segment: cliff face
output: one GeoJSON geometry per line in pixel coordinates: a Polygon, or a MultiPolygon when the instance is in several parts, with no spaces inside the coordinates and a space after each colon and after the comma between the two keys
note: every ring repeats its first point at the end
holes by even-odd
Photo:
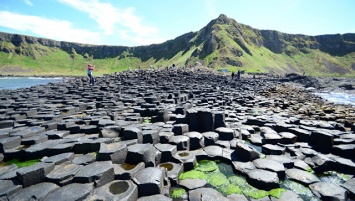
{"type": "MultiPolygon", "coordinates": [[[[90,57],[95,59],[116,58],[119,60],[123,58],[130,57],[138,58],[143,62],[150,60],[159,61],[166,60],[172,60],[179,54],[183,55],[188,52],[192,52],[186,59],[186,65],[190,62],[200,60],[205,60],[209,66],[214,67],[218,65],[240,66],[245,66],[245,59],[247,55],[257,59],[263,54],[257,54],[258,50],[263,47],[276,54],[287,54],[292,61],[292,56],[302,53],[307,54],[315,50],[334,56],[344,56],[355,52],[355,34],[343,34],[312,36],[288,34],[272,30],[260,30],[238,23],[235,20],[221,14],[218,18],[213,20],[204,27],[199,32],[190,32],[176,38],[163,43],[144,46],[133,47],[83,44],[66,42],[15,34],[3,33],[0,32],[0,51],[7,53],[20,54],[32,57],[35,59],[57,49],[63,50],[69,54],[79,54],[85,57],[90,57]],[[213,59],[211,55],[215,55],[213,59]]],[[[355,60],[351,65],[354,66],[355,60]]]]}

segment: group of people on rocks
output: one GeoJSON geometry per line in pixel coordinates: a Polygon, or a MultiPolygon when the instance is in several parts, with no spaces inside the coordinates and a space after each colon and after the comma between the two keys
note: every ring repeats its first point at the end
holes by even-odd
{"type": "MultiPolygon", "coordinates": [[[[238,81],[241,77],[241,72],[239,69],[237,72],[236,79],[238,79],[238,81]]],[[[234,79],[235,75],[235,74],[233,71],[231,75],[232,77],[232,81],[234,79]]]]}

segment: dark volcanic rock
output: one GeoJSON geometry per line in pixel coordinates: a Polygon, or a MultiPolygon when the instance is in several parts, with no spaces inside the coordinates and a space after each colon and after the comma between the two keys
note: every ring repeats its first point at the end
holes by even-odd
{"type": "Polygon", "coordinates": [[[59,188],[60,187],[55,184],[47,182],[43,182],[38,184],[37,184],[23,189],[13,195],[9,197],[9,200],[42,200],[48,195],[55,190],[59,188]]]}
{"type": "Polygon", "coordinates": [[[95,162],[90,164],[83,167],[75,174],[74,178],[74,182],[81,183],[94,183],[95,187],[99,187],[113,180],[114,180],[114,170],[111,161],[105,161],[103,162],[95,162]]]}
{"type": "Polygon", "coordinates": [[[248,183],[249,183],[257,188],[265,190],[269,190],[280,187],[279,186],[279,179],[276,173],[274,172],[266,171],[268,170],[254,169],[256,170],[252,170],[247,173],[248,177],[247,178],[248,183]]]}
{"type": "Polygon", "coordinates": [[[83,200],[88,197],[93,190],[93,185],[92,183],[84,184],[73,183],[60,188],[53,192],[47,197],[43,200],[48,201],[58,201],[77,200],[83,200]]]}

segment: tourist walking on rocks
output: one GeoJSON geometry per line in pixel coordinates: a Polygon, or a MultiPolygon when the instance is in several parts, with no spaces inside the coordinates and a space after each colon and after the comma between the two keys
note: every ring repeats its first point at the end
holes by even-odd
{"type": "Polygon", "coordinates": [[[92,72],[95,68],[95,66],[93,66],[90,64],[88,64],[87,72],[88,74],[90,85],[94,85],[94,78],[92,74],[92,72]]]}
{"type": "Polygon", "coordinates": [[[234,79],[235,73],[233,71],[231,75],[232,77],[232,81],[234,79]]]}

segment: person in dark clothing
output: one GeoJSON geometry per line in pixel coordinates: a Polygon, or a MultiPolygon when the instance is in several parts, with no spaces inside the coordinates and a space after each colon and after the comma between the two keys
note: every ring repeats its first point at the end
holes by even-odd
{"type": "Polygon", "coordinates": [[[234,79],[235,73],[233,71],[231,75],[232,77],[232,81],[234,79]]]}

